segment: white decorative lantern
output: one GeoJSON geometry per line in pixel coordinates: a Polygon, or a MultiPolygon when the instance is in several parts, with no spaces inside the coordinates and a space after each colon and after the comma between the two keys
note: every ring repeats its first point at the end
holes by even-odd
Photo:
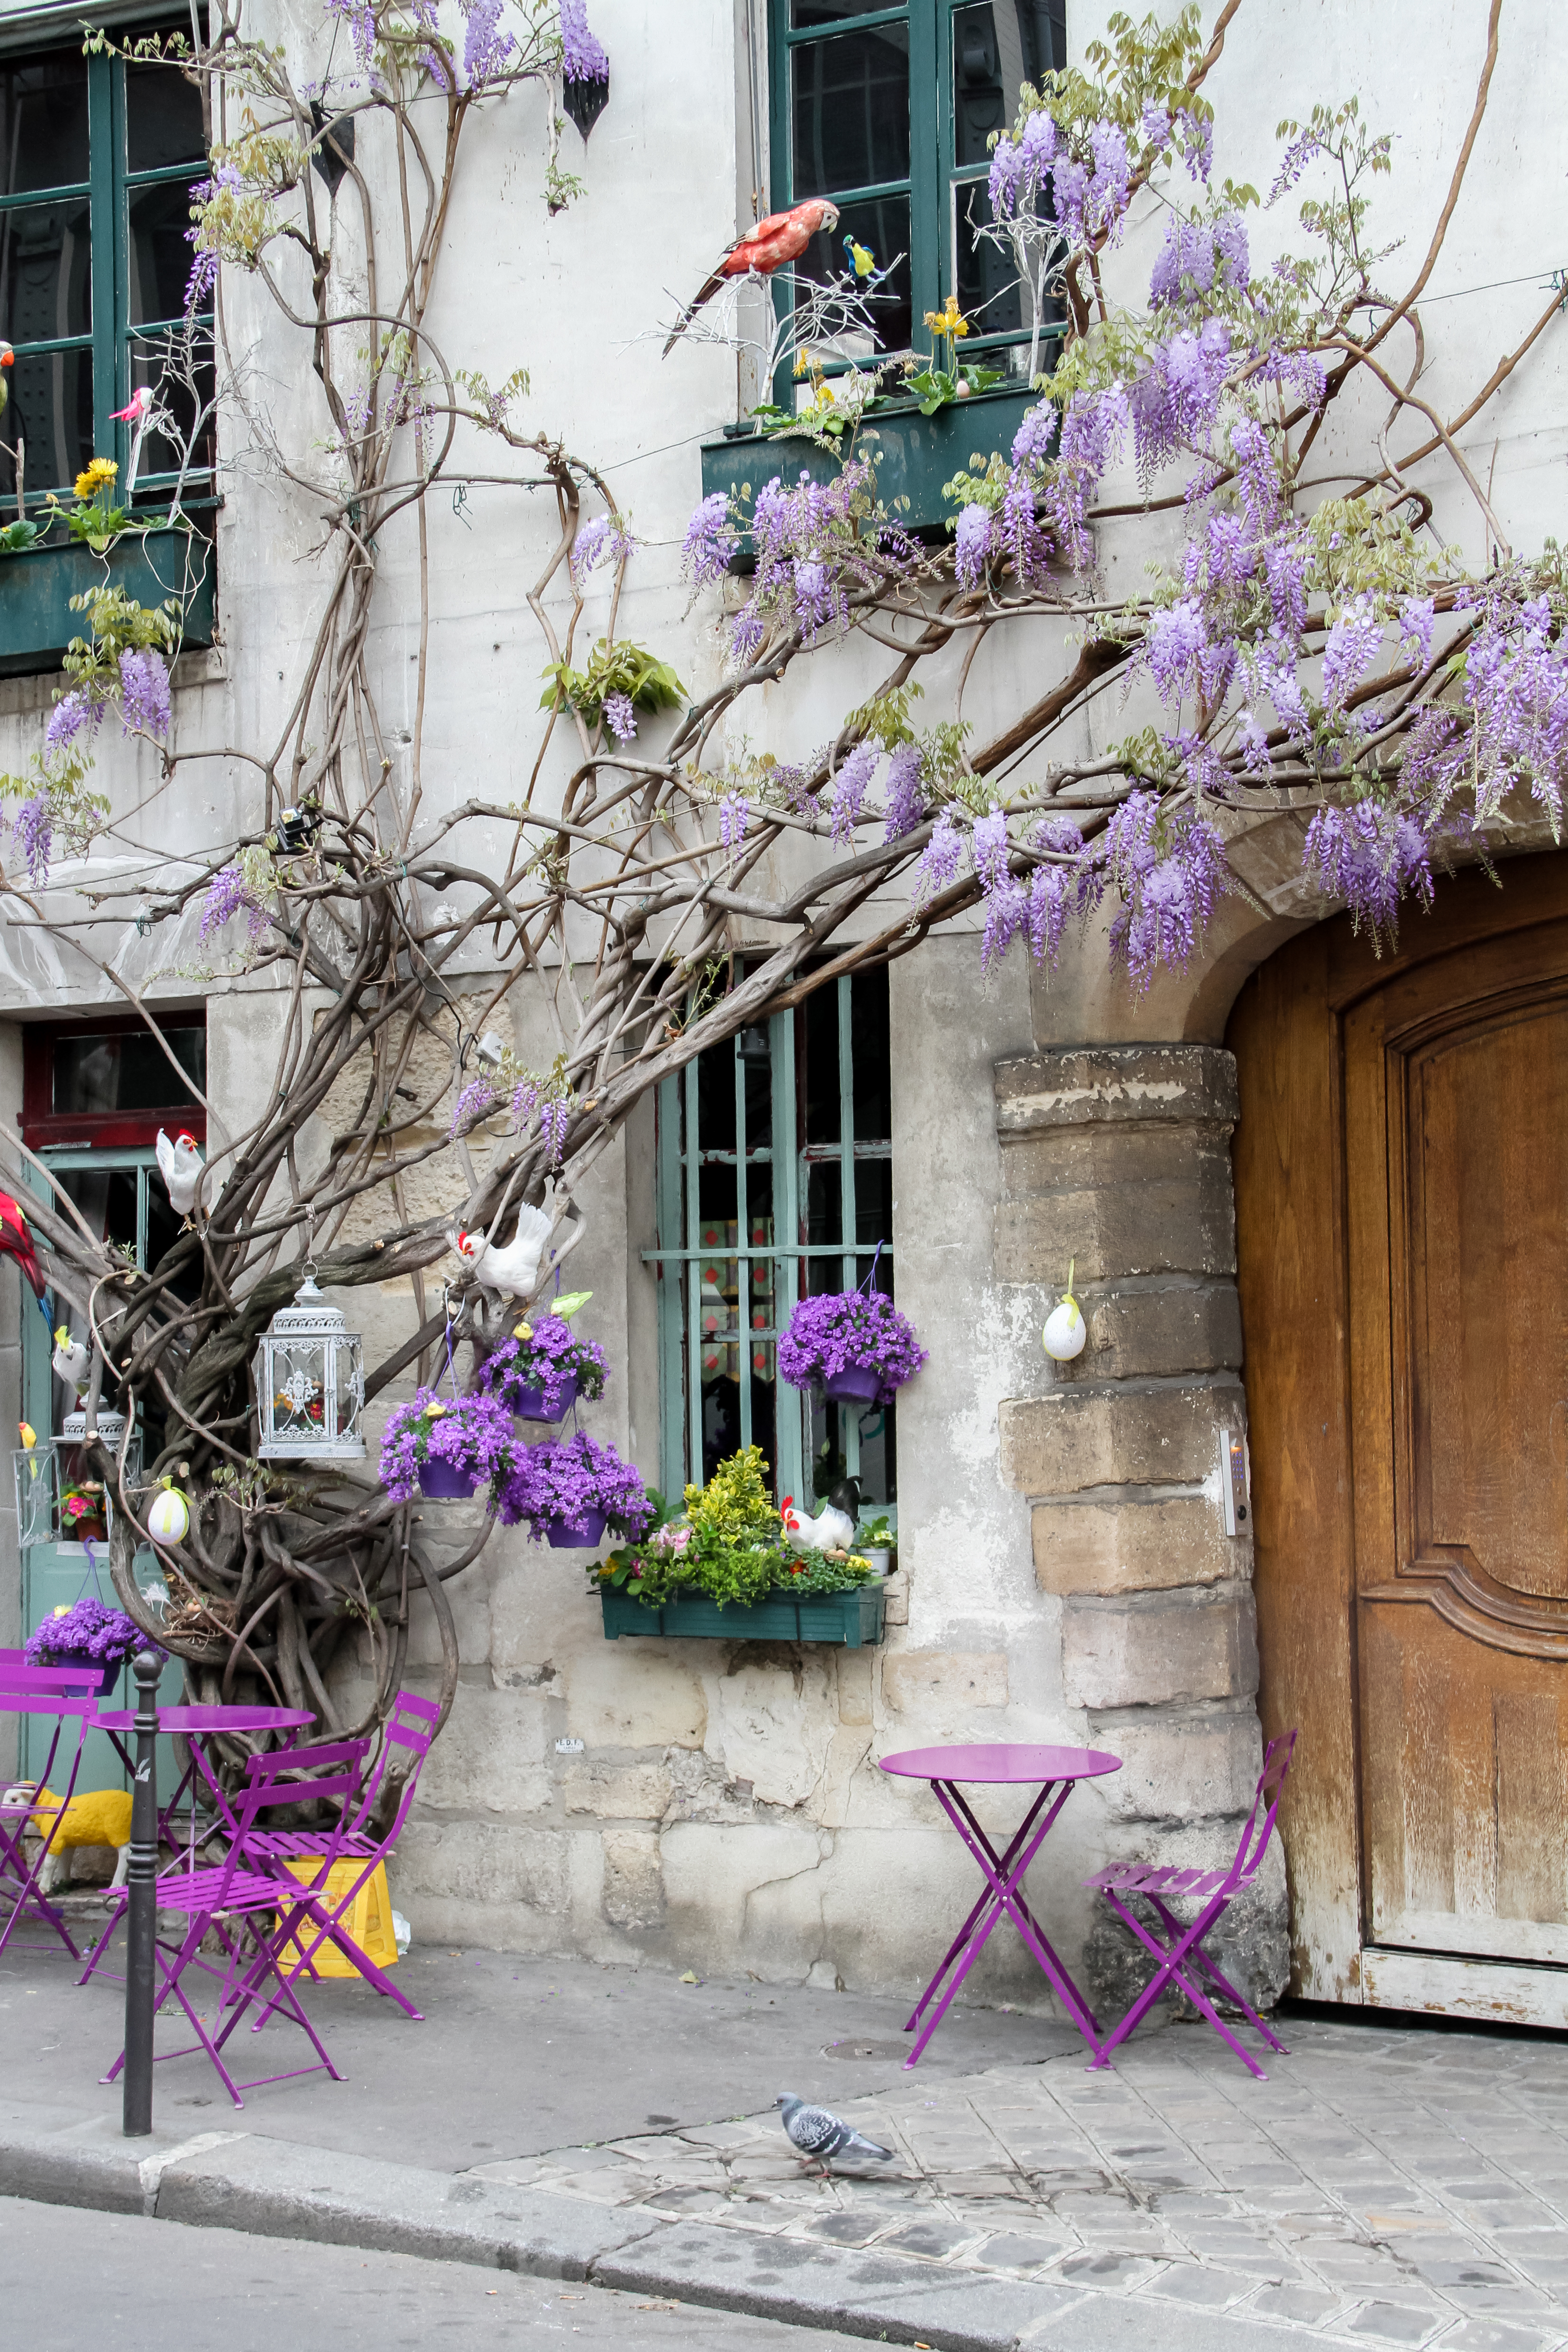
{"type": "Polygon", "coordinates": [[[279,1309],[260,1341],[254,1360],[258,1421],[258,1458],[330,1461],[361,1460],[366,1452],[359,1423],[364,1398],[362,1337],[347,1331],[344,1315],[324,1297],[309,1273],[290,1306],[279,1309]]]}

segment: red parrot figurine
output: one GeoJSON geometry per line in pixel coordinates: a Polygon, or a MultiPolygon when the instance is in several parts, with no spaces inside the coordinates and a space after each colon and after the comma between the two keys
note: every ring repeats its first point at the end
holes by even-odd
{"type": "Polygon", "coordinates": [[[814,198],[762,219],[731,245],[703,284],[664,347],[666,357],[701,307],[718,291],[725,280],[752,275],[768,278],[782,266],[799,257],[816,234],[837,227],[838,209],[826,199],[814,198]]]}
{"type": "Polygon", "coordinates": [[[0,1192],[0,1255],[14,1257],[41,1306],[47,1286],[39,1266],[25,1215],[18,1204],[11,1196],[0,1192]]]}

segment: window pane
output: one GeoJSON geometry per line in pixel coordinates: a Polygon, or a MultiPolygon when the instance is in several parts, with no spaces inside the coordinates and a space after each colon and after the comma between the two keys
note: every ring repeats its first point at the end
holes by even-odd
{"type": "Polygon", "coordinates": [[[879,11],[888,5],[888,0],[792,0],[791,29],[810,29],[835,25],[847,18],[879,11]]]}
{"type": "Polygon", "coordinates": [[[197,1099],[191,1088],[205,1089],[205,1037],[204,1028],[189,1027],[164,1031],[168,1045],[193,1085],[184,1086],[156,1041],[144,1032],[60,1037],[54,1045],[52,1106],[55,1114],[85,1115],[176,1108],[197,1099]]]}
{"type": "Polygon", "coordinates": [[[868,1518],[896,1501],[895,1405],[846,1403],[827,1399],[816,1390],[805,1398],[807,1471],[812,1488],[809,1508],[813,1515],[847,1472],[851,1431],[858,1439],[858,1470],[863,1516],[868,1518]]]}
{"type": "Polygon", "coordinates": [[[20,354],[10,372],[10,398],[0,425],[0,492],[8,501],[15,493],[15,466],[11,449],[19,436],[26,443],[26,485],[29,495],[68,487],[93,456],[92,370],[90,351],[20,354]]]}
{"type": "MultiPolygon", "coordinates": [[[[912,313],[910,274],[910,199],[898,195],[852,203],[841,207],[837,230],[815,236],[795,267],[798,274],[824,283],[843,274],[847,265],[844,241],[847,236],[870,248],[880,266],[898,263],[869,306],[876,323],[876,347],[882,352],[908,351],[912,341],[912,313]]],[[[870,357],[870,352],[857,353],[849,347],[853,338],[844,338],[845,357],[870,357]]]]}
{"type": "Polygon", "coordinates": [[[830,985],[818,988],[805,1002],[795,1025],[797,1065],[797,1094],[804,1118],[803,1145],[808,1147],[840,1139],[840,1082],[838,1064],[837,990],[830,985]]]}
{"type": "Polygon", "coordinates": [[[854,1132],[857,1142],[885,1141],[890,1138],[890,1047],[888,973],[885,970],[856,975],[852,980],[851,1033],[854,1065],[854,1132]]]}
{"type": "MultiPolygon", "coordinates": [[[[207,471],[216,464],[215,375],[210,338],[204,333],[191,360],[187,358],[176,344],[171,364],[171,338],[132,339],[130,379],[133,389],[144,384],[156,388],[160,407],[171,416],[184,444],[190,448],[189,467],[207,471]]],[[[182,462],[181,449],[171,436],[154,431],[145,437],[138,478],[177,470],[182,462]]]]}
{"type": "Polygon", "coordinates": [[[128,169],[133,173],[203,160],[206,152],[200,91],[173,65],[140,64],[125,68],[128,169]]]}
{"type": "Polygon", "coordinates": [[[993,218],[986,180],[955,184],[952,192],[954,215],[953,237],[955,289],[960,306],[975,334],[1016,333],[1026,326],[1029,315],[1012,250],[979,234],[993,218]]]}
{"type": "Polygon", "coordinates": [[[1012,127],[1023,82],[1037,87],[1053,64],[1061,61],[1063,47],[1056,37],[1052,21],[1061,19],[1061,5],[1040,0],[984,0],[953,10],[952,23],[953,156],[957,165],[989,162],[991,133],[1012,127]]]}
{"type": "Polygon", "coordinates": [[[0,68],[0,193],[10,194],[31,189],[84,184],[89,178],[88,80],[87,60],[69,48],[0,68]]]}
{"type": "Polygon", "coordinates": [[[133,326],[181,318],[194,255],[186,236],[191,226],[189,186],[182,181],[132,191],[129,198],[129,320],[133,326]]]}
{"type": "MultiPolygon", "coordinates": [[[[856,1159],[856,1206],[857,1241],[863,1253],[868,1244],[891,1241],[891,1160],[856,1159]]],[[[886,1256],[878,1262],[875,1284],[878,1288],[886,1288],[886,1256]]],[[[870,1268],[861,1267],[862,1277],[870,1268]]]]}
{"type": "Polygon", "coordinates": [[[810,195],[908,178],[910,159],[908,26],[897,24],[807,44],[791,52],[794,107],[794,197],[797,202],[810,195]]]}
{"type": "MultiPolygon", "coordinates": [[[[805,1239],[813,1244],[819,1243],[837,1244],[842,1238],[842,1168],[837,1158],[808,1164],[805,1173],[805,1239]]],[[[810,1289],[814,1292],[825,1286],[829,1290],[842,1289],[841,1268],[825,1285],[816,1278],[826,1262],[812,1259],[810,1289]]]]}
{"type": "Polygon", "coordinates": [[[86,196],[0,213],[0,331],[14,346],[90,333],[89,206],[86,196]]]}

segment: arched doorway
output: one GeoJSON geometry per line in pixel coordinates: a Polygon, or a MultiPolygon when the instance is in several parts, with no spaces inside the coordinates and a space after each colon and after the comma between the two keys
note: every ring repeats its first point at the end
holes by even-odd
{"type": "Polygon", "coordinates": [[[1251,1443],[1264,1728],[1303,1732],[1285,1831],[1291,1885],[1293,1990],[1311,1997],[1568,2026],[1568,854],[1510,862],[1500,889],[1475,872],[1442,886],[1434,913],[1408,918],[1397,951],[1378,960],[1342,916],[1300,936],[1258,969],[1237,997],[1226,1040],[1237,1057],[1241,1113],[1235,1141],[1238,1263],[1251,1443]]]}

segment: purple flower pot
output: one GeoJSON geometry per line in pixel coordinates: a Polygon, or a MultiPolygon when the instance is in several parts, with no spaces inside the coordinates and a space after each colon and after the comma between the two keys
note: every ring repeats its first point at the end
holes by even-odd
{"type": "Polygon", "coordinates": [[[603,1539],[606,1524],[606,1515],[603,1510],[588,1509],[580,1521],[571,1522],[558,1518],[546,1523],[546,1541],[552,1549],[595,1549],[603,1539]]]}
{"type": "Polygon", "coordinates": [[[62,1652],[50,1656],[47,1663],[51,1666],[79,1668],[84,1672],[96,1672],[100,1675],[99,1696],[107,1696],[111,1693],[121,1671],[122,1660],[104,1661],[81,1653],[62,1652]]]}
{"type": "Polygon", "coordinates": [[[877,1368],[849,1363],[838,1371],[826,1378],[824,1383],[825,1393],[830,1400],[874,1402],[883,1383],[881,1371],[877,1368]]]}
{"type": "Polygon", "coordinates": [[[421,1493],[427,1500],[470,1499],[481,1482],[479,1474],[460,1468],[443,1459],[430,1457],[419,1465],[418,1476],[421,1493]]]}
{"type": "Polygon", "coordinates": [[[553,1412],[546,1410],[547,1392],[544,1388],[521,1387],[513,1391],[510,1400],[510,1409],[517,1419],[554,1424],[563,1420],[576,1399],[578,1385],[575,1373],[568,1376],[558,1407],[553,1412]]]}

